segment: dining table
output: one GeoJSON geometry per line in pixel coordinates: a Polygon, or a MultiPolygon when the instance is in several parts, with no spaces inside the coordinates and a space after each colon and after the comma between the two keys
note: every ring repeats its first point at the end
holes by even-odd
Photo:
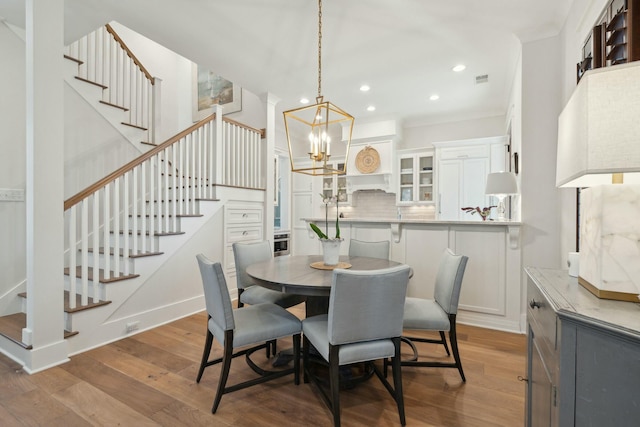
{"type": "MultiPolygon", "coordinates": [[[[246,272],[254,280],[255,284],[270,289],[286,293],[291,293],[307,296],[306,305],[306,317],[328,313],[328,304],[333,278],[333,267],[325,266],[322,260],[322,255],[291,255],[289,256],[275,257],[269,260],[253,264],[247,267],[246,272]]],[[[401,263],[385,259],[343,255],[339,257],[339,263],[337,268],[347,268],[352,270],[365,271],[378,270],[403,265],[401,263]]]]}

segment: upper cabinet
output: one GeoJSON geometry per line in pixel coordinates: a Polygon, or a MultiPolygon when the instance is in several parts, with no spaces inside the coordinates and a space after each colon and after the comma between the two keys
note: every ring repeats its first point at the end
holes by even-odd
{"type": "Polygon", "coordinates": [[[485,195],[486,178],[489,173],[506,170],[508,136],[495,137],[434,143],[435,150],[436,188],[436,206],[437,218],[441,220],[453,220],[480,221],[482,217],[461,211],[465,207],[477,207],[481,209],[490,205],[491,198],[485,195]]]}
{"type": "MultiPolygon", "coordinates": [[[[347,181],[345,175],[325,175],[322,179],[322,193],[325,198],[331,198],[335,196],[339,203],[349,203],[349,196],[347,193],[347,181]]],[[[344,168],[344,161],[336,161],[335,164],[338,170],[344,168]]]]}
{"type": "Polygon", "coordinates": [[[429,204],[434,203],[434,163],[433,150],[422,150],[406,150],[398,151],[398,177],[396,195],[398,204],[429,204]]]}

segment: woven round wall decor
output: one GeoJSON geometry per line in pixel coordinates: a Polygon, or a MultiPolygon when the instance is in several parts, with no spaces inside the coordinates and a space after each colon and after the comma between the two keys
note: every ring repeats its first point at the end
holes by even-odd
{"type": "Polygon", "coordinates": [[[355,163],[356,167],[361,173],[366,174],[375,172],[378,168],[380,164],[380,159],[378,151],[370,146],[366,146],[357,154],[355,163]]]}

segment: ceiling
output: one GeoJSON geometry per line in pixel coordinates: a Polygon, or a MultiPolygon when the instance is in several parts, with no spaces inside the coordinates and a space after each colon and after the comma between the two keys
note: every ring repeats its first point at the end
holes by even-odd
{"type": "MultiPolygon", "coordinates": [[[[325,98],[361,120],[394,117],[409,123],[433,123],[505,114],[521,43],[555,35],[560,31],[573,0],[464,0],[442,1],[410,0],[324,0],[322,24],[322,92],[325,98]],[[451,67],[461,63],[466,65],[464,72],[454,73],[451,67]],[[475,84],[478,75],[488,75],[488,83],[475,84]],[[363,93],[359,89],[362,84],[370,85],[370,91],[363,93]],[[440,97],[436,102],[428,99],[434,93],[440,97]],[[365,109],[373,104],[377,109],[371,113],[365,109]]],[[[65,0],[65,42],[69,43],[99,26],[114,20],[259,95],[268,91],[281,99],[278,107],[280,111],[301,106],[299,99],[307,96],[313,103],[318,87],[317,36],[318,5],[316,0],[98,0],[65,0]]],[[[0,0],[0,16],[15,25],[24,26],[24,0],[0,0]]]]}

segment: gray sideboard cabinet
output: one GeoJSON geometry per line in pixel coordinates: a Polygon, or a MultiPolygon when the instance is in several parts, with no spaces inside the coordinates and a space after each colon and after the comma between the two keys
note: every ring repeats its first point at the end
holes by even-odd
{"type": "Polygon", "coordinates": [[[640,304],[598,299],[577,283],[576,278],[569,277],[566,270],[525,268],[528,277],[527,292],[528,355],[527,360],[526,426],[573,426],[616,427],[640,425],[640,304]]]}

